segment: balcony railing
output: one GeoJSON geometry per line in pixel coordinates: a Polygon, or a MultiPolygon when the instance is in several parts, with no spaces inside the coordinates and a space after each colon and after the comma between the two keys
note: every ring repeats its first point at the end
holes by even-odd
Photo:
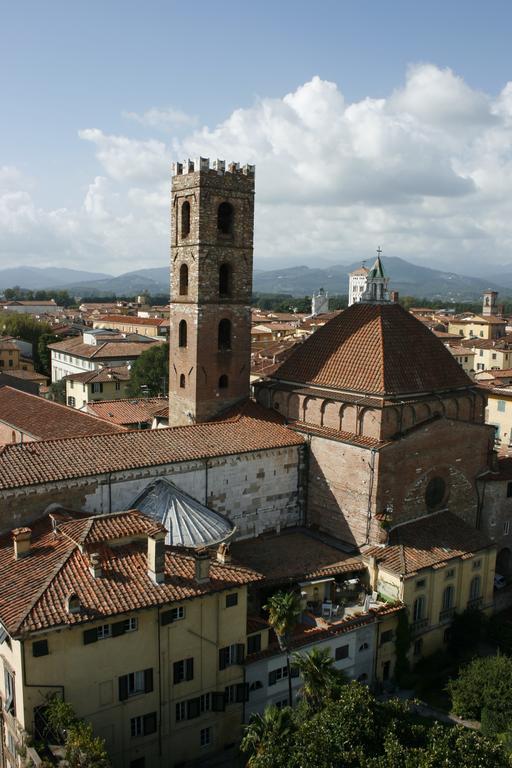
{"type": "Polygon", "coordinates": [[[429,625],[429,618],[423,618],[417,620],[412,623],[410,628],[412,635],[419,634],[423,630],[429,625]]]}
{"type": "Polygon", "coordinates": [[[470,609],[479,609],[482,607],[483,601],[483,597],[479,597],[468,600],[467,604],[467,608],[470,609]]]}
{"type": "Polygon", "coordinates": [[[451,621],[455,613],[455,608],[451,608],[443,610],[442,610],[439,615],[439,623],[447,623],[451,621]]]}

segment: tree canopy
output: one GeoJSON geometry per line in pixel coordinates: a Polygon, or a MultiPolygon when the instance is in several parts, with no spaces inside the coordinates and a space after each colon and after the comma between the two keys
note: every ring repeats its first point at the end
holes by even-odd
{"type": "Polygon", "coordinates": [[[321,711],[315,712],[305,702],[294,710],[282,710],[279,717],[270,713],[256,719],[248,726],[241,747],[249,755],[249,768],[358,768],[463,768],[509,768],[512,764],[502,745],[460,726],[452,727],[419,718],[410,711],[405,703],[394,700],[385,702],[377,701],[366,686],[352,681],[341,688],[337,700],[327,700],[321,711]]]}
{"type": "Polygon", "coordinates": [[[141,395],[156,396],[167,393],[168,389],[169,361],[169,343],[153,345],[146,351],[142,353],[136,361],[132,364],[129,389],[130,395],[140,397],[141,395]]]}

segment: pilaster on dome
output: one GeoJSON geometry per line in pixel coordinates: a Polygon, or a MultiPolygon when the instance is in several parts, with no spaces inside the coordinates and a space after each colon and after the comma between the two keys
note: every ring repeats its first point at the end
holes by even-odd
{"type": "Polygon", "coordinates": [[[388,288],[389,279],[386,275],[380,257],[382,251],[380,247],[377,250],[377,258],[367,275],[365,292],[361,295],[360,303],[366,303],[378,304],[385,303],[390,303],[388,288]]]}

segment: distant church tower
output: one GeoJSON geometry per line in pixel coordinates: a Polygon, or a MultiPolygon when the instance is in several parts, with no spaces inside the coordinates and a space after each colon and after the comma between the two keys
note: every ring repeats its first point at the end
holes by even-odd
{"type": "Polygon", "coordinates": [[[366,288],[360,299],[360,303],[386,303],[390,302],[388,287],[389,279],[385,274],[380,257],[381,251],[380,246],[377,250],[377,258],[373,266],[368,272],[366,279],[366,288]]]}
{"type": "Polygon", "coordinates": [[[498,314],[496,302],[498,294],[499,293],[495,291],[490,290],[483,292],[483,304],[482,315],[485,317],[493,316],[498,314]]]}
{"type": "Polygon", "coordinates": [[[251,341],[250,305],[252,292],[254,197],[255,172],[253,166],[230,163],[226,169],[224,161],[214,161],[212,169],[208,159],[173,164],[171,211],[171,286],[169,396],[169,425],[181,425],[210,420],[230,406],[249,396],[251,341]]]}
{"type": "Polygon", "coordinates": [[[349,273],[349,291],[348,306],[349,306],[360,301],[362,295],[366,288],[366,281],[368,273],[368,269],[363,265],[363,266],[349,273]]]}

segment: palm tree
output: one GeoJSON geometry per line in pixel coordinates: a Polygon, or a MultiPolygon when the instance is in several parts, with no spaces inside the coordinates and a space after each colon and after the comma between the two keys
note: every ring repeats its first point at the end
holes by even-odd
{"type": "Polygon", "coordinates": [[[303,680],[302,695],[307,705],[313,710],[317,711],[323,706],[325,699],[333,694],[346,679],[345,674],[334,667],[334,659],[329,648],[315,648],[305,654],[297,653],[293,654],[293,664],[298,668],[303,680]]]}
{"type": "Polygon", "coordinates": [[[269,622],[277,637],[280,649],[286,652],[289,706],[292,707],[292,691],[290,657],[290,643],[292,631],[298,622],[301,611],[300,599],[294,592],[278,592],[269,598],[268,604],[263,607],[269,614],[269,622]]]}
{"type": "Polygon", "coordinates": [[[290,735],[293,725],[292,714],[290,708],[279,709],[274,706],[267,706],[262,715],[256,714],[252,715],[249,724],[246,728],[240,746],[242,751],[250,754],[247,764],[247,768],[255,768],[258,764],[258,758],[265,752],[265,747],[281,741],[290,735]]]}

